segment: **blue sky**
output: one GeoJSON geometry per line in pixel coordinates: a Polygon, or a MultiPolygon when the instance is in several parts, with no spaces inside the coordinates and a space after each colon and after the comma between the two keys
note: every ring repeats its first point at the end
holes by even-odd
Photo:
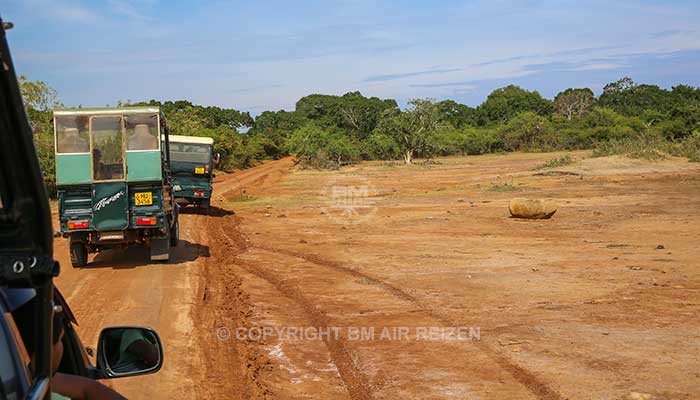
{"type": "Polygon", "coordinates": [[[637,81],[668,87],[681,83],[700,87],[700,1],[622,0],[569,1],[565,0],[384,1],[372,0],[266,1],[96,0],[4,0],[0,16],[16,25],[8,35],[18,73],[50,83],[59,93],[61,101],[68,106],[103,106],[120,100],[187,99],[200,104],[226,106],[258,113],[265,110],[292,109],[297,99],[311,93],[340,94],[359,89],[364,95],[398,99],[401,104],[411,98],[453,99],[473,106],[482,102],[491,90],[513,83],[550,97],[568,87],[589,87],[598,93],[605,84],[627,75],[637,81]]]}

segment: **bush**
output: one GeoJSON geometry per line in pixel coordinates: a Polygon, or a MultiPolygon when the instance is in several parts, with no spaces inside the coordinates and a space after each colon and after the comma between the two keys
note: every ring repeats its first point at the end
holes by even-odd
{"type": "Polygon", "coordinates": [[[621,126],[625,126],[630,128],[635,131],[640,132],[648,125],[640,118],[636,117],[627,117],[620,114],[611,109],[602,107],[596,107],[580,119],[579,126],[583,128],[595,128],[621,126]]]}
{"type": "Polygon", "coordinates": [[[568,154],[561,157],[552,159],[537,168],[538,169],[548,169],[555,168],[568,165],[574,163],[574,159],[568,154]]]}
{"type": "Polygon", "coordinates": [[[520,150],[531,151],[544,151],[556,149],[558,145],[556,136],[549,120],[532,112],[528,111],[520,114],[514,118],[507,124],[500,129],[498,133],[505,150],[512,151],[520,150]]]}
{"type": "Polygon", "coordinates": [[[700,131],[695,131],[693,134],[680,141],[674,143],[670,145],[670,153],[675,156],[686,157],[691,162],[700,162],[700,131]]]}
{"type": "Polygon", "coordinates": [[[310,124],[296,130],[287,140],[286,147],[289,152],[295,154],[303,166],[318,168],[338,168],[342,166],[358,162],[361,158],[360,145],[358,141],[345,135],[341,132],[331,132],[310,124]]]}
{"type": "Polygon", "coordinates": [[[670,143],[657,135],[649,134],[640,134],[636,136],[620,139],[615,139],[598,143],[594,149],[593,156],[597,157],[613,155],[624,155],[633,158],[643,159],[651,161],[657,161],[666,158],[670,150],[670,143]]]}
{"type": "Polygon", "coordinates": [[[468,155],[476,155],[495,152],[499,150],[503,147],[502,142],[494,130],[490,129],[477,129],[470,127],[460,129],[446,128],[439,131],[435,138],[439,155],[451,155],[455,154],[468,155]]]}
{"type": "Polygon", "coordinates": [[[597,146],[609,141],[620,141],[638,136],[642,132],[646,131],[648,126],[642,119],[634,117],[625,117],[608,108],[596,107],[579,119],[574,121],[563,121],[560,119],[556,119],[557,140],[561,149],[589,149],[597,146]]]}
{"type": "Polygon", "coordinates": [[[364,158],[369,159],[394,160],[398,160],[402,158],[402,153],[400,147],[393,138],[386,134],[375,131],[369,136],[364,148],[364,158]]]}

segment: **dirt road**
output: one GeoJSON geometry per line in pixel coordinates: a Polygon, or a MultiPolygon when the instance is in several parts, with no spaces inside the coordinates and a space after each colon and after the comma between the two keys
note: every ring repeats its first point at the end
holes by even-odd
{"type": "Polygon", "coordinates": [[[572,399],[589,398],[620,399],[647,394],[658,399],[690,399],[700,392],[700,277],[695,240],[700,232],[700,166],[677,160],[650,163],[614,157],[593,159],[576,152],[576,163],[553,171],[535,169],[556,155],[528,154],[442,159],[439,163],[403,167],[369,163],[335,172],[299,171],[286,159],[223,177],[215,183],[218,196],[212,215],[183,215],[180,247],[170,264],[148,264],[145,249],[100,254],[88,269],[70,270],[65,241],[56,240],[63,271],[58,283],[74,309],[86,344],[94,344],[101,326],[129,323],[154,326],[166,344],[166,364],[159,374],[115,383],[115,387],[135,398],[259,398],[572,399]],[[507,218],[507,201],[514,196],[553,198],[561,208],[549,221],[523,221],[507,218]]]}
{"type": "MultiPolygon", "coordinates": [[[[249,170],[226,175],[224,179],[216,179],[214,206],[207,216],[186,209],[181,216],[179,246],[174,250],[169,263],[150,263],[146,247],[108,251],[92,257],[88,268],[71,269],[67,241],[59,237],[55,241],[55,254],[61,265],[61,273],[56,283],[66,297],[79,322],[79,332],[86,346],[96,346],[100,330],[106,326],[129,325],[151,326],[158,331],[164,344],[166,361],[162,370],[155,375],[110,381],[111,385],[129,398],[196,398],[207,375],[208,353],[200,348],[208,343],[201,335],[216,337],[216,330],[199,329],[197,325],[207,313],[207,300],[201,296],[206,289],[206,272],[210,266],[219,265],[229,249],[212,249],[212,243],[219,244],[211,234],[224,217],[233,214],[216,206],[221,196],[237,191],[241,193],[247,188],[264,188],[286,173],[292,164],[292,159],[283,159],[249,170]],[[219,259],[212,259],[212,253],[219,255],[219,259]]],[[[229,374],[223,383],[229,388],[235,382],[235,376],[229,374]]],[[[231,370],[232,364],[221,364],[215,368],[231,370]]]]}

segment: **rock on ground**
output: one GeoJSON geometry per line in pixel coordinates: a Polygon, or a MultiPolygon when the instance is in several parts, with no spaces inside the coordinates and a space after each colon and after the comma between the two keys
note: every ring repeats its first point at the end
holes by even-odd
{"type": "Polygon", "coordinates": [[[515,198],[510,201],[509,208],[510,213],[513,217],[529,219],[549,219],[556,212],[558,208],[557,204],[549,200],[515,198]]]}

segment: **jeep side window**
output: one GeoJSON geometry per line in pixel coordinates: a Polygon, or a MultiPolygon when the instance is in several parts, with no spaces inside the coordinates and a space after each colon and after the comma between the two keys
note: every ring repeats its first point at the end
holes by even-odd
{"type": "Polygon", "coordinates": [[[92,117],[90,130],[92,137],[92,157],[93,181],[115,180],[124,179],[124,145],[122,125],[122,116],[110,116],[106,117],[92,117]]]}
{"type": "Polygon", "coordinates": [[[72,153],[90,153],[89,132],[88,126],[90,120],[85,116],[62,116],[55,118],[56,132],[56,152],[61,154],[72,153]]]}
{"type": "Polygon", "coordinates": [[[155,114],[148,114],[138,115],[125,115],[125,120],[127,148],[128,151],[149,150],[158,150],[159,146],[158,139],[159,135],[158,122],[158,116],[155,114]]]}

